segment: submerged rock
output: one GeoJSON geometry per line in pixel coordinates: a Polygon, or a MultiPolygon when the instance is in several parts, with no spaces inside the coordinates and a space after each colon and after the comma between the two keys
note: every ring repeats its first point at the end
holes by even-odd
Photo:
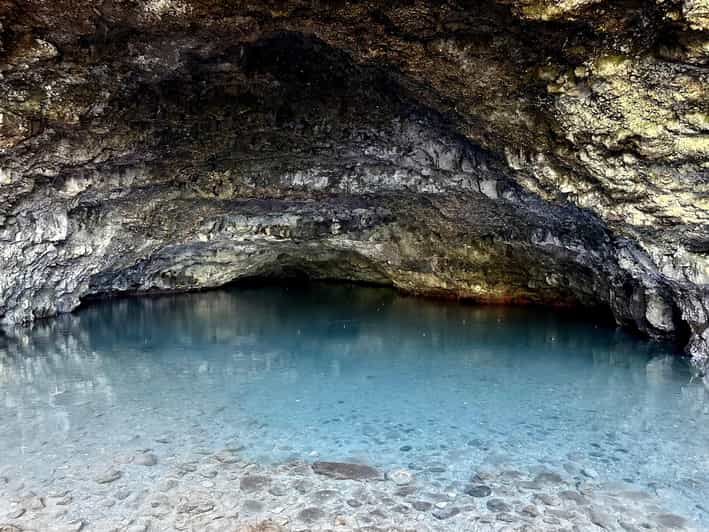
{"type": "Polygon", "coordinates": [[[465,493],[473,497],[479,498],[484,497],[491,495],[492,491],[490,487],[486,485],[473,485],[465,488],[464,493],[465,493]]]}
{"type": "Polygon", "coordinates": [[[327,476],[339,480],[359,480],[382,479],[381,473],[374,468],[366,465],[352,463],[334,462],[314,462],[311,467],[316,474],[327,476]]]}
{"type": "Polygon", "coordinates": [[[405,486],[412,483],[414,481],[414,477],[412,473],[404,469],[394,469],[386,473],[386,479],[391,481],[400,486],[405,486]]]}
{"type": "Polygon", "coordinates": [[[132,463],[136,465],[147,466],[153,466],[158,463],[158,459],[156,455],[152,453],[140,453],[133,458],[132,463]]]}
{"type": "Polygon", "coordinates": [[[95,481],[100,484],[105,484],[113,482],[121,478],[122,476],[122,471],[115,469],[110,469],[100,474],[95,477],[95,481]]]}

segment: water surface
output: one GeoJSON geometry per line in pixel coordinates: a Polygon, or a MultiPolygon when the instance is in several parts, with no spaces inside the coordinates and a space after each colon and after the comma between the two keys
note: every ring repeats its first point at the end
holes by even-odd
{"type": "Polygon", "coordinates": [[[465,481],[475,470],[486,466],[527,467],[543,464],[563,466],[581,477],[626,482],[659,496],[669,509],[709,527],[709,395],[668,345],[640,340],[601,322],[537,308],[480,307],[402,297],[387,289],[315,284],[292,289],[282,286],[234,288],[199,294],[114,300],[91,304],[75,314],[39,324],[26,337],[2,340],[0,351],[0,469],[40,486],[66,479],[67,471],[89,469],[141,447],[177,454],[237,445],[255,461],[278,462],[291,459],[363,461],[386,470],[397,466],[465,481]]]}

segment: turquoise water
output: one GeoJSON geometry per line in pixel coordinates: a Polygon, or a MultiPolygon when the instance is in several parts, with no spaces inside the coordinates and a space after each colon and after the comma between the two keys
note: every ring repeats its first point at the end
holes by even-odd
{"type": "Polygon", "coordinates": [[[75,314],[38,324],[27,337],[0,340],[0,469],[46,486],[64,470],[94,463],[141,446],[183,452],[237,445],[254,460],[276,462],[289,459],[362,461],[386,469],[396,466],[465,480],[479,466],[565,464],[601,480],[627,482],[658,495],[669,509],[709,526],[709,392],[674,355],[672,346],[637,339],[605,323],[574,317],[567,311],[462,305],[403,297],[387,289],[332,285],[308,285],[297,289],[280,286],[235,288],[200,294],[114,300],[91,304],[75,314]]]}

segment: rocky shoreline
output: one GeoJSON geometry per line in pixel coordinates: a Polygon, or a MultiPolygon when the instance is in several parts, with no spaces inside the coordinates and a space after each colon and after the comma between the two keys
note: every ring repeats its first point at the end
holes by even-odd
{"type": "Polygon", "coordinates": [[[204,449],[191,456],[163,456],[156,450],[138,450],[134,455],[121,457],[100,466],[93,464],[90,478],[81,473],[67,472],[48,485],[33,485],[6,471],[0,472],[0,529],[4,532],[34,531],[75,532],[83,531],[148,532],[177,530],[261,532],[320,530],[401,531],[405,530],[516,531],[643,531],[700,530],[688,520],[665,509],[659,496],[626,482],[607,482],[594,470],[582,467],[570,457],[526,470],[487,465],[472,473],[467,481],[450,481],[444,464],[411,466],[383,472],[365,464],[337,462],[306,462],[299,459],[271,466],[244,458],[237,448],[214,451],[204,449]]]}

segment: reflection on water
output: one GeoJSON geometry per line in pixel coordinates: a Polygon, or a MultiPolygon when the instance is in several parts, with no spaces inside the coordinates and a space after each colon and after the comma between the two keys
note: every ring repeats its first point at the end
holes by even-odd
{"type": "Polygon", "coordinates": [[[453,477],[465,478],[480,464],[508,463],[528,465],[569,459],[609,480],[624,480],[654,491],[676,508],[709,525],[705,501],[709,499],[709,394],[665,345],[642,341],[610,327],[539,309],[467,306],[401,297],[389,290],[346,286],[313,285],[298,289],[275,287],[245,288],[157,298],[124,299],[92,304],[78,313],[42,323],[25,335],[0,342],[0,467],[20,473],[35,482],[49,482],[67,472],[160,440],[178,451],[222,447],[237,442],[256,459],[274,461],[291,457],[364,460],[383,467],[445,463],[453,477]]]}

